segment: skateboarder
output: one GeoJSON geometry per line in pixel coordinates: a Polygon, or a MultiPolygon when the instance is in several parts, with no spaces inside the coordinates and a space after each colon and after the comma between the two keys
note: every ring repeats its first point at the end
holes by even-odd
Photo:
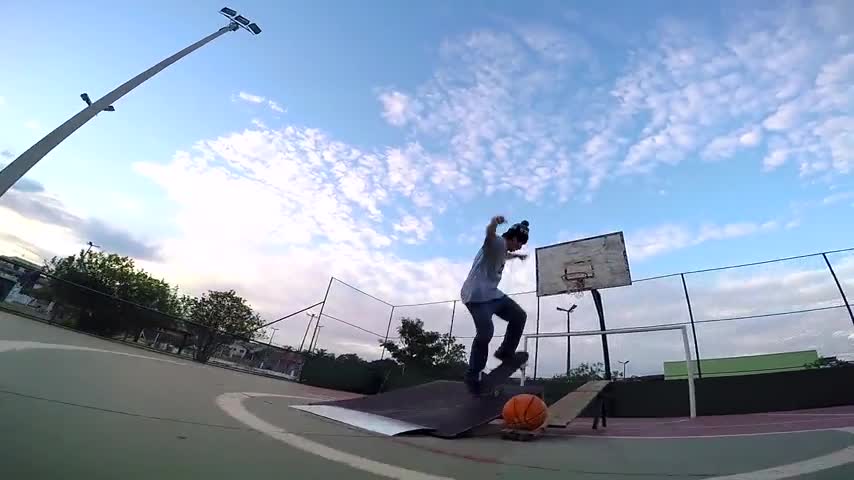
{"type": "Polygon", "coordinates": [[[471,269],[461,289],[461,301],[469,311],[474,321],[476,334],[472,344],[468,368],[465,375],[464,381],[470,392],[476,395],[481,394],[481,374],[487,362],[489,345],[494,333],[492,316],[496,315],[509,323],[503,341],[494,356],[503,362],[512,359],[521,337],[526,321],[527,314],[515,301],[498,289],[506,259],[525,259],[527,255],[513,253],[528,242],[529,223],[525,221],[515,224],[500,236],[496,234],[497,226],[506,222],[504,216],[496,216],[491,220],[486,229],[484,242],[474,259],[471,269]]]}

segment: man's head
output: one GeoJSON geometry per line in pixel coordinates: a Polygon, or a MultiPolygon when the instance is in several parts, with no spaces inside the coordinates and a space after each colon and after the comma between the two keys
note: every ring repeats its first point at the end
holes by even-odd
{"type": "Polygon", "coordinates": [[[518,250],[527,243],[529,231],[529,223],[527,220],[523,220],[522,222],[515,224],[508,229],[502,236],[505,240],[508,251],[512,252],[518,250]]]}

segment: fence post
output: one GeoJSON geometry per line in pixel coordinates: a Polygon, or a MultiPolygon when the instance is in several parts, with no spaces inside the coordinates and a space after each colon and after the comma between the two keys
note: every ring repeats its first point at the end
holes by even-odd
{"type": "Polygon", "coordinates": [[[450,338],[453,334],[453,329],[455,317],[455,312],[456,308],[457,300],[454,300],[452,306],[452,312],[449,331],[448,334],[450,338]]]}
{"type": "Polygon", "coordinates": [[[852,312],[852,308],[849,302],[834,270],[831,263],[830,263],[826,253],[822,253],[822,257],[823,257],[830,272],[835,282],[841,296],[846,307],[850,318],[854,325],[854,312],[852,312]]]}
{"type": "MultiPolygon", "coordinates": [[[[391,324],[393,319],[394,311],[396,307],[392,304],[388,322],[387,329],[385,336],[384,342],[387,342],[388,340],[390,329],[391,324]]],[[[386,350],[385,346],[383,344],[380,360],[384,359],[384,354],[386,350]]]]}
{"type": "Polygon", "coordinates": [[[310,313],[310,319],[308,323],[301,343],[299,349],[300,352],[302,352],[307,335],[311,326],[314,321],[315,315],[313,312],[311,315],[310,313]]]}
{"type": "MultiPolygon", "coordinates": [[[[539,348],[539,341],[540,337],[535,337],[535,347],[534,364],[532,380],[536,380],[537,376],[538,358],[539,348]]],[[[536,322],[536,333],[539,334],[540,332],[540,298],[541,297],[537,296],[536,322]]]]}
{"type": "Polygon", "coordinates": [[[689,316],[692,332],[696,361],[698,378],[702,378],[702,372],[698,347],[698,343],[693,313],[690,298],[688,291],[684,273],[680,273],[681,279],[683,285],[683,289],[687,305],[689,316]]]}
{"type": "Polygon", "coordinates": [[[323,311],[325,307],[331,287],[333,280],[335,280],[334,276],[331,276],[322,302],[315,327],[315,330],[312,338],[312,342],[309,346],[309,352],[311,352],[313,348],[312,344],[315,340],[320,323],[322,319],[323,311]]]}

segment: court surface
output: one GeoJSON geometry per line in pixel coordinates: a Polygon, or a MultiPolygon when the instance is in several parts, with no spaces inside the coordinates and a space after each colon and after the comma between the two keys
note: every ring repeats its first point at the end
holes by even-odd
{"type": "Polygon", "coordinates": [[[384,437],[358,431],[288,407],[317,399],[348,398],[348,394],[203,365],[88,336],[0,312],[0,478],[125,479],[159,478],[250,479],[259,478],[354,479],[371,478],[434,479],[457,478],[594,479],[688,479],[769,480],[786,478],[809,479],[854,479],[854,407],[780,413],[689,419],[610,419],[606,430],[591,431],[589,419],[582,419],[565,430],[552,430],[540,440],[524,443],[504,441],[494,435],[495,426],[482,429],[470,438],[448,440],[422,436],[384,437]]]}

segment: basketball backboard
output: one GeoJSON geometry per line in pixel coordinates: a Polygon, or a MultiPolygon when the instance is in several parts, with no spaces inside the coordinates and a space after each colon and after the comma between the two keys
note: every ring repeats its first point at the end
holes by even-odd
{"type": "Polygon", "coordinates": [[[535,250],[536,261],[537,293],[538,297],[574,292],[631,285],[632,281],[627,257],[623,231],[541,247],[535,250]]]}

